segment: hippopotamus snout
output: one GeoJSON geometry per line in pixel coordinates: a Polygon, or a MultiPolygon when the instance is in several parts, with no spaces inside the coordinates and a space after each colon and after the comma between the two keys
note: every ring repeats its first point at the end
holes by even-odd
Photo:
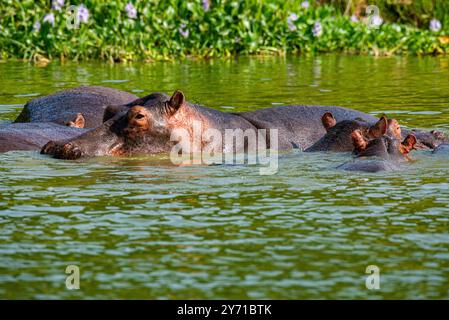
{"type": "Polygon", "coordinates": [[[55,158],[62,159],[73,160],[81,158],[83,154],[82,148],[74,142],[68,142],[64,143],[52,141],[50,141],[41,149],[41,154],[47,154],[51,155],[55,158]]]}

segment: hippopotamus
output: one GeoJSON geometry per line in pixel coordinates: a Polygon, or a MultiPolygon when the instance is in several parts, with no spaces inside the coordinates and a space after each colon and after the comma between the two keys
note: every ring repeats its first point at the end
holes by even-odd
{"type": "Polygon", "coordinates": [[[357,129],[351,133],[351,137],[353,144],[354,152],[353,150],[354,159],[339,166],[338,169],[341,169],[349,171],[355,171],[374,172],[395,170],[398,168],[397,164],[410,160],[408,156],[409,152],[414,149],[417,142],[416,137],[412,134],[410,134],[402,141],[396,137],[385,134],[379,137],[370,140],[366,139],[365,135],[361,130],[357,129]]]}
{"type": "Polygon", "coordinates": [[[445,144],[449,143],[449,139],[445,135],[443,132],[435,130],[427,131],[425,130],[413,129],[411,130],[403,130],[403,135],[413,134],[417,138],[417,143],[415,147],[417,149],[424,149],[422,150],[434,149],[441,145],[441,144],[445,144]]]}
{"type": "Polygon", "coordinates": [[[322,123],[322,114],[327,113],[332,114],[333,120],[337,122],[345,120],[373,123],[377,120],[374,116],[356,110],[335,106],[314,106],[293,105],[289,106],[283,106],[272,108],[259,109],[255,111],[236,113],[238,115],[246,119],[256,127],[260,129],[277,129],[279,138],[279,150],[288,150],[294,148],[305,150],[310,147],[324,135],[326,134],[326,130],[322,123]]]}
{"type": "MultiPolygon", "coordinates": [[[[184,95],[181,91],[176,91],[171,97],[161,93],[155,93],[122,105],[114,105],[106,107],[103,116],[104,123],[93,130],[72,139],[51,141],[43,147],[41,152],[62,159],[76,159],[82,157],[110,155],[114,156],[163,153],[171,152],[174,147],[179,145],[179,141],[173,137],[178,129],[182,129],[192,135],[194,123],[199,123],[203,134],[210,129],[219,130],[224,137],[226,129],[235,130],[266,130],[268,134],[264,136],[266,145],[279,151],[286,151],[296,148],[304,149],[310,147],[327,132],[323,124],[322,114],[326,112],[332,112],[332,118],[327,125],[329,128],[339,121],[348,120],[357,121],[363,123],[373,123],[372,131],[378,129],[376,123],[380,121],[374,117],[359,111],[333,106],[310,106],[296,105],[263,109],[250,112],[227,113],[187,102],[184,95]],[[270,140],[273,129],[277,129],[278,137],[276,146],[270,140]]],[[[232,147],[223,142],[222,152],[233,151],[237,152],[247,150],[249,146],[247,140],[240,140],[232,147]]],[[[201,134],[200,147],[207,148],[213,143],[201,134]]],[[[393,123],[382,126],[388,130],[393,123]]]]}
{"type": "MultiPolygon", "coordinates": [[[[361,121],[372,121],[377,120],[372,116],[356,110],[333,106],[310,106],[296,105],[262,109],[250,112],[226,113],[187,102],[182,92],[176,91],[171,97],[161,93],[155,93],[123,105],[108,106],[105,110],[103,117],[104,123],[100,127],[74,139],[55,141],[51,141],[42,149],[42,153],[65,159],[74,159],[85,156],[114,155],[130,155],[142,153],[148,154],[164,152],[169,152],[176,142],[169,140],[176,129],[182,128],[191,131],[193,122],[200,121],[203,131],[212,128],[222,132],[227,129],[254,130],[265,130],[268,134],[264,137],[266,145],[270,148],[275,148],[270,140],[272,129],[278,129],[276,150],[286,151],[296,148],[304,149],[311,145],[325,133],[325,129],[321,125],[321,114],[330,109],[338,120],[357,119],[361,121]]],[[[246,141],[240,145],[234,146],[233,150],[242,150],[248,147],[246,141]]],[[[223,145],[223,151],[229,151],[229,146],[223,145]]],[[[208,145],[208,141],[202,141],[202,145],[208,145]]]]}
{"type": "MultiPolygon", "coordinates": [[[[254,126],[244,118],[231,113],[226,113],[186,102],[183,92],[176,90],[171,97],[160,93],[155,93],[122,106],[110,106],[106,108],[103,118],[105,122],[100,126],[75,138],[65,140],[51,141],[43,147],[41,153],[50,154],[57,158],[66,159],[76,159],[81,157],[92,156],[112,155],[112,156],[166,153],[172,151],[175,146],[179,144],[178,140],[172,138],[183,130],[189,134],[193,133],[194,126],[198,126],[201,141],[199,143],[199,148],[208,148],[214,141],[208,140],[204,133],[209,129],[216,129],[224,135],[226,130],[238,129],[243,131],[248,129],[255,130],[254,126]]],[[[246,144],[244,140],[240,140],[231,146],[223,144],[221,151],[243,152],[246,144]]],[[[193,152],[200,150],[189,150],[193,152]]]]}
{"type": "Polygon", "coordinates": [[[80,123],[85,128],[94,128],[102,125],[104,110],[109,105],[122,105],[137,99],[136,95],[126,92],[110,88],[98,86],[80,86],[80,87],[64,90],[47,96],[34,99],[26,103],[20,114],[15,121],[16,123],[31,122],[52,122],[63,125],[74,126],[80,127],[80,123]]]}
{"type": "Polygon", "coordinates": [[[309,152],[323,151],[340,152],[348,152],[353,150],[353,144],[351,135],[355,130],[359,130],[367,140],[378,138],[384,135],[401,140],[406,138],[409,134],[413,134],[417,140],[415,148],[420,149],[432,149],[436,146],[447,140],[442,133],[437,131],[427,131],[415,129],[411,130],[402,130],[396,119],[389,119],[384,115],[376,122],[368,121],[364,121],[360,119],[337,121],[331,112],[327,112],[323,114],[321,119],[322,125],[326,132],[322,137],[311,146],[304,151],[309,152]]]}
{"type": "Polygon", "coordinates": [[[304,151],[309,152],[323,151],[340,152],[346,152],[353,151],[353,142],[351,136],[354,131],[358,130],[367,140],[379,138],[385,134],[395,137],[401,137],[401,132],[398,122],[394,119],[388,120],[386,116],[382,116],[377,122],[373,123],[357,119],[355,120],[345,120],[337,122],[331,112],[326,112],[322,117],[322,123],[327,133],[311,146],[304,151]]]}
{"type": "Polygon", "coordinates": [[[0,153],[16,150],[39,150],[49,141],[55,139],[69,139],[88,131],[77,127],[64,126],[53,123],[13,123],[0,126],[0,153]]]}

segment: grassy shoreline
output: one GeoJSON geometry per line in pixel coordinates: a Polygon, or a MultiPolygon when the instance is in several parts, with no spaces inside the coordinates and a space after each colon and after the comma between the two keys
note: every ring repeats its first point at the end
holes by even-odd
{"type": "Polygon", "coordinates": [[[51,60],[101,60],[113,62],[130,61],[148,61],[171,60],[188,58],[203,59],[241,55],[269,55],[331,53],[365,54],[372,55],[436,55],[449,53],[449,32],[444,22],[435,30],[385,21],[377,28],[370,28],[362,16],[343,14],[336,5],[318,4],[307,1],[244,0],[239,2],[229,0],[217,1],[182,1],[178,0],[156,1],[117,1],[110,3],[99,0],[71,1],[53,1],[53,6],[45,1],[20,1],[5,0],[0,5],[0,60],[21,59],[45,63],[51,60]],[[75,5],[72,16],[68,16],[69,5],[75,5]]]}

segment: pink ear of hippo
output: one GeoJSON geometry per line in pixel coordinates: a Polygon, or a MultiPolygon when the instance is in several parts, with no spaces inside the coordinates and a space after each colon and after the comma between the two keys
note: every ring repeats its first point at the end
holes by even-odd
{"type": "Polygon", "coordinates": [[[401,144],[401,152],[406,155],[407,154],[412,150],[413,150],[416,143],[417,143],[417,139],[416,138],[413,134],[409,134],[404,140],[401,144]]]}
{"type": "Polygon", "coordinates": [[[77,114],[74,120],[66,123],[66,126],[80,128],[84,128],[85,124],[85,119],[83,115],[84,114],[78,113],[77,114]]]}
{"type": "Polygon", "coordinates": [[[170,113],[172,114],[176,113],[183,104],[184,106],[185,100],[185,96],[182,91],[178,90],[176,90],[173,94],[168,103],[170,113]]]}
{"type": "Polygon", "coordinates": [[[369,134],[374,138],[378,138],[386,134],[388,127],[388,121],[386,116],[384,114],[378,121],[378,122],[369,128],[369,134]]]}
{"type": "Polygon", "coordinates": [[[326,130],[326,131],[335,126],[336,125],[336,121],[332,113],[331,112],[327,112],[325,113],[324,113],[321,120],[323,125],[326,130]]]}

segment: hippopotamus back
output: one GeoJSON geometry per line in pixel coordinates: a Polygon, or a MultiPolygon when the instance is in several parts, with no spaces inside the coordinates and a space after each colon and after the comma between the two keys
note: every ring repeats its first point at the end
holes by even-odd
{"type": "Polygon", "coordinates": [[[7,124],[0,126],[0,153],[16,150],[39,150],[49,141],[55,139],[69,139],[77,136],[87,131],[86,129],[77,128],[59,125],[54,123],[14,123],[12,124],[7,124]]]}
{"type": "Polygon", "coordinates": [[[334,106],[315,106],[291,105],[271,108],[261,109],[255,111],[235,113],[247,120],[259,129],[279,129],[279,150],[287,150],[293,148],[299,148],[303,150],[309,147],[321,138],[326,132],[322,124],[322,117],[324,113],[331,111],[337,121],[348,120],[361,120],[372,123],[377,122],[375,117],[360,111],[334,106]]]}
{"type": "Polygon", "coordinates": [[[102,124],[104,109],[109,105],[118,105],[125,104],[138,98],[136,95],[110,88],[98,86],[81,86],[79,87],[65,90],[43,97],[31,100],[25,105],[22,111],[15,121],[16,123],[25,122],[52,122],[64,125],[71,121],[80,113],[84,116],[85,121],[84,128],[93,128],[102,124]]]}

